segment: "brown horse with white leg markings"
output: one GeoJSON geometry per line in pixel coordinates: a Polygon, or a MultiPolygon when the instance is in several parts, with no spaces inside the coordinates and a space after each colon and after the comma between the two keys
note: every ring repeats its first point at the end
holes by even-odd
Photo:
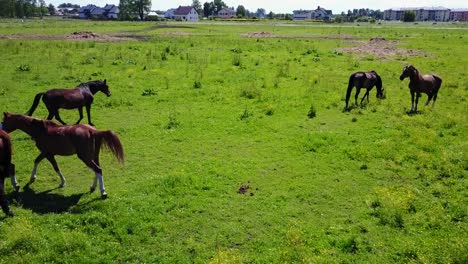
{"type": "Polygon", "coordinates": [[[350,76],[346,96],[346,101],[345,110],[348,110],[348,104],[351,94],[353,87],[356,87],[355,102],[357,106],[357,101],[361,88],[366,88],[366,93],[361,100],[361,105],[363,101],[367,96],[367,101],[369,101],[369,93],[372,88],[376,85],[377,92],[376,96],[379,100],[384,98],[384,90],[382,87],[382,81],[380,76],[373,70],[369,72],[358,72],[354,73],[350,76]]]}
{"type": "Polygon", "coordinates": [[[0,205],[4,213],[9,216],[13,216],[13,214],[10,210],[7,202],[5,198],[4,182],[5,178],[10,177],[13,185],[17,192],[20,188],[17,186],[16,179],[14,175],[14,171],[15,169],[14,164],[11,163],[12,149],[11,139],[8,134],[4,131],[0,129],[0,205]]]}
{"type": "Polygon", "coordinates": [[[427,106],[433,98],[433,107],[437,98],[438,92],[441,86],[442,80],[440,77],[434,74],[422,75],[419,72],[414,66],[408,65],[403,68],[403,71],[400,77],[400,80],[403,80],[407,77],[411,78],[408,87],[409,87],[412,99],[412,104],[410,112],[417,112],[417,107],[418,101],[421,96],[421,93],[425,93],[429,96],[425,104],[427,106]],[[416,98],[414,97],[416,93],[416,98]]]}
{"type": "Polygon", "coordinates": [[[124,160],[123,148],[120,141],[116,134],[110,130],[106,131],[100,131],[88,125],[74,125],[64,126],[56,124],[52,121],[36,119],[28,116],[18,114],[4,113],[3,128],[5,131],[10,132],[19,129],[31,136],[40,152],[39,156],[35,159],[34,166],[30,180],[31,183],[35,181],[38,164],[45,158],[50,162],[61,179],[60,187],[65,186],[65,179],[60,170],[54,157],[55,155],[66,156],[75,154],[90,168],[95,172],[95,177],[90,190],[94,191],[99,180],[101,195],[104,200],[107,196],[105,191],[102,172],[99,162],[99,153],[103,141],[121,164],[124,160]]]}

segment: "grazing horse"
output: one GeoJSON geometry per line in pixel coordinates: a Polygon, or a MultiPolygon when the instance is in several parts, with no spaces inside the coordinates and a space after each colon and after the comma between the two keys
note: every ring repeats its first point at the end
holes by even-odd
{"type": "Polygon", "coordinates": [[[433,100],[433,107],[437,98],[437,95],[442,83],[442,79],[435,74],[421,75],[417,69],[411,65],[403,67],[403,71],[400,77],[401,82],[407,77],[411,78],[408,87],[409,87],[412,99],[412,104],[410,112],[417,112],[417,107],[418,101],[421,96],[421,93],[425,93],[429,96],[425,104],[427,106],[432,98],[433,100]],[[414,98],[416,93],[416,99],[414,98]]]}
{"type": "Polygon", "coordinates": [[[12,147],[11,140],[8,134],[4,131],[0,129],[0,205],[4,213],[9,216],[13,216],[13,213],[9,209],[8,204],[5,198],[4,182],[5,178],[10,177],[12,184],[15,188],[16,191],[18,191],[19,187],[17,184],[16,179],[14,175],[14,164],[11,163],[12,147]]]}
{"type": "Polygon", "coordinates": [[[384,90],[382,87],[382,81],[380,77],[376,72],[372,70],[373,71],[367,72],[358,72],[354,73],[350,76],[349,81],[348,87],[346,95],[346,104],[345,109],[348,109],[348,104],[351,94],[353,87],[356,87],[355,102],[356,106],[359,93],[361,88],[366,88],[367,90],[361,101],[361,105],[363,101],[367,96],[367,101],[369,101],[369,92],[375,85],[377,89],[377,95],[376,93],[377,98],[382,99],[384,98],[384,90]]]}
{"type": "Polygon", "coordinates": [[[95,190],[98,180],[100,186],[101,196],[104,200],[107,196],[104,186],[102,171],[99,162],[99,153],[103,141],[121,164],[124,160],[123,149],[120,140],[113,131],[100,131],[88,125],[69,125],[62,126],[48,120],[41,120],[24,115],[8,113],[4,113],[3,128],[7,133],[19,129],[31,136],[40,152],[39,156],[34,160],[34,166],[29,183],[35,182],[38,164],[45,158],[51,163],[54,169],[61,179],[60,187],[65,186],[65,179],[60,170],[54,157],[56,155],[67,156],[75,154],[90,168],[95,172],[95,176],[94,181],[90,189],[91,193],[95,190]]]}
{"type": "Polygon", "coordinates": [[[76,124],[77,124],[83,119],[83,107],[86,107],[88,122],[90,125],[94,126],[91,121],[91,105],[93,101],[93,95],[100,91],[107,95],[109,97],[111,94],[105,79],[104,81],[96,80],[98,81],[92,81],[79,84],[76,88],[68,89],[53,89],[36,94],[33,104],[26,114],[26,115],[31,116],[37,107],[41,97],[49,112],[47,119],[50,120],[54,117],[62,124],[67,125],[61,118],[59,114],[59,108],[68,109],[73,109],[78,108],[79,118],[76,124]]]}

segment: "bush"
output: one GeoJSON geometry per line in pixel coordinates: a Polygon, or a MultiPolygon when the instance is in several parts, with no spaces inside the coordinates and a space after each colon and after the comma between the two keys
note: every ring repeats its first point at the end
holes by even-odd
{"type": "Polygon", "coordinates": [[[316,110],[314,106],[315,105],[311,105],[311,106],[307,115],[310,119],[315,118],[316,116],[316,110]]]}
{"type": "Polygon", "coordinates": [[[404,12],[403,21],[406,22],[414,22],[416,17],[416,16],[415,12],[411,11],[406,11],[404,12]]]}

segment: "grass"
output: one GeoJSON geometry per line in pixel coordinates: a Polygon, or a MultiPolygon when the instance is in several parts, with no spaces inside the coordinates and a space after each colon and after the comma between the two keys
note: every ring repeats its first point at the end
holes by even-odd
{"type": "MultiPolygon", "coordinates": [[[[94,174],[75,157],[56,157],[67,180],[66,188],[56,189],[60,181],[46,160],[40,164],[36,182],[15,196],[10,183],[5,184],[14,217],[0,219],[0,262],[64,262],[239,263],[353,262],[390,263],[396,262],[463,263],[468,262],[467,201],[467,84],[464,76],[468,63],[466,25],[407,25],[393,24],[352,26],[344,25],[253,23],[226,23],[172,24],[46,20],[1,20],[0,34],[29,34],[62,35],[85,30],[105,34],[131,34],[148,36],[147,41],[101,42],[89,41],[0,39],[1,60],[0,110],[23,113],[29,108],[36,93],[52,88],[76,86],[80,81],[106,78],[113,96],[96,95],[92,110],[92,118],[98,129],[113,129],[122,140],[127,162],[122,168],[106,151],[100,155],[108,197],[102,201],[97,193],[87,193],[94,174]],[[412,64],[424,73],[433,72],[442,77],[443,82],[435,108],[424,106],[425,94],[420,101],[418,114],[407,115],[411,103],[406,81],[397,79],[406,63],[412,64]],[[425,57],[396,56],[382,59],[339,52],[335,48],[353,45],[346,39],[315,37],[349,35],[364,40],[377,36],[398,41],[400,47],[422,50],[432,55],[425,57]],[[349,75],[355,71],[375,69],[383,79],[387,100],[377,100],[372,90],[368,104],[343,113],[345,92],[349,75]],[[252,32],[270,32],[285,38],[247,38],[240,35],[252,32]]],[[[23,132],[12,132],[18,180],[23,187],[29,178],[37,149],[23,132]]],[[[61,117],[71,123],[79,117],[77,111],[62,110],[61,117]]],[[[44,118],[47,113],[42,102],[34,114],[44,118]]]]}

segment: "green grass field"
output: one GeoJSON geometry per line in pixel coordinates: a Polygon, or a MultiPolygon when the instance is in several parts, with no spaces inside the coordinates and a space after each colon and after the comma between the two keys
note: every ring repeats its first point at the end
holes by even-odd
{"type": "MultiPolygon", "coordinates": [[[[358,263],[468,263],[468,106],[467,102],[468,24],[433,24],[331,25],[300,23],[226,23],[172,24],[54,20],[0,20],[0,111],[25,113],[31,105],[35,94],[51,88],[73,87],[87,80],[107,79],[112,95],[96,94],[92,110],[93,122],[99,130],[115,130],[123,144],[127,162],[121,167],[108,151],[100,154],[108,200],[101,200],[98,192],[88,193],[94,174],[76,156],[56,158],[67,181],[66,188],[57,188],[60,179],[46,160],[39,165],[37,182],[15,194],[8,180],[5,185],[14,218],[0,218],[0,263],[358,263]],[[399,81],[402,67],[411,63],[423,73],[437,73],[443,80],[436,105],[424,107],[426,95],[421,98],[417,114],[408,114],[411,104],[407,80],[399,81]],[[368,104],[343,113],[345,92],[350,73],[374,69],[383,78],[386,100],[377,100],[373,88],[368,104]],[[382,37],[400,53],[390,56],[346,52],[341,49],[364,45],[374,37],[382,37]],[[90,31],[103,36],[131,36],[125,41],[70,40],[63,37],[77,31],[90,31]]],[[[12,135],[17,178],[23,188],[28,182],[35,158],[39,153],[33,141],[22,131],[14,131],[12,135]]],[[[78,111],[61,110],[62,119],[71,124],[78,119],[78,111]]],[[[47,112],[42,102],[33,116],[45,119],[47,112]]]]}

